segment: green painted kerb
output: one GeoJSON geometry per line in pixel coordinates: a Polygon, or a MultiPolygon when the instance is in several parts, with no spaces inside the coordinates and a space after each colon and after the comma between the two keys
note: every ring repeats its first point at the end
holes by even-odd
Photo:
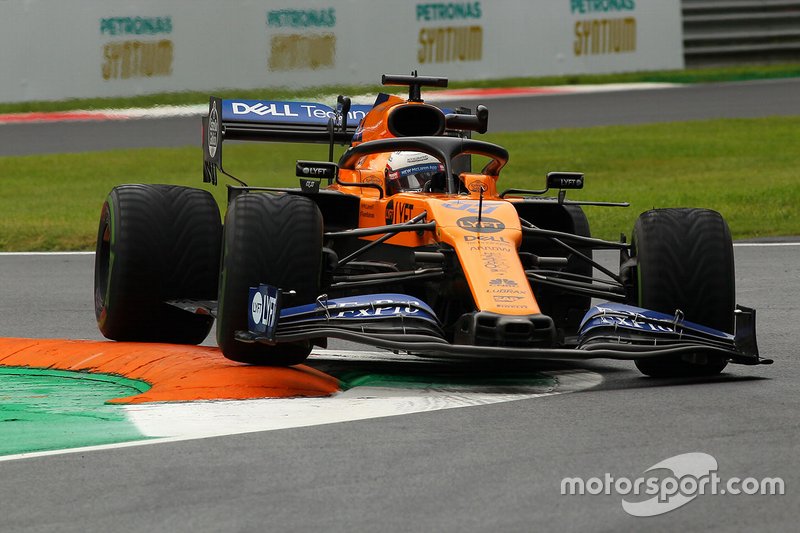
{"type": "Polygon", "coordinates": [[[114,375],[20,367],[0,367],[0,455],[70,448],[141,440],[146,439],[126,417],[124,409],[120,406],[107,404],[107,400],[134,395],[146,391],[151,387],[146,383],[114,375]]]}
{"type": "Polygon", "coordinates": [[[542,389],[541,392],[549,392],[557,386],[557,381],[554,377],[539,373],[495,374],[484,374],[479,376],[454,373],[433,372],[428,374],[382,374],[351,371],[337,375],[343,390],[361,386],[419,389],[432,388],[463,388],[468,389],[493,388],[497,393],[517,391],[519,388],[542,389]]]}

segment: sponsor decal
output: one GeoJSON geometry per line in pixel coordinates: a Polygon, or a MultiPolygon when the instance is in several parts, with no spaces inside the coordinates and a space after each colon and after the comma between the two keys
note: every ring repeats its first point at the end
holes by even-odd
{"type": "Polygon", "coordinates": [[[100,31],[101,35],[109,35],[113,36],[124,35],[148,35],[171,34],[173,29],[172,21],[172,17],[168,16],[164,17],[140,17],[113,17],[100,19],[100,31]]]}
{"type": "Polygon", "coordinates": [[[329,173],[330,169],[329,168],[315,167],[311,167],[305,166],[302,168],[302,172],[304,175],[315,176],[323,176],[329,173]]]}
{"type": "Polygon", "coordinates": [[[523,290],[510,288],[490,288],[485,291],[494,294],[527,294],[527,292],[523,290]]]}
{"type": "Polygon", "coordinates": [[[495,302],[502,303],[508,303],[517,301],[525,297],[524,296],[502,295],[494,295],[493,298],[495,302]]]}
{"type": "MultiPolygon", "coordinates": [[[[367,177],[362,179],[363,183],[375,184],[378,185],[383,186],[384,184],[383,180],[381,178],[374,176],[369,176],[367,177]]],[[[371,204],[369,207],[371,210],[373,207],[371,204]]]]}
{"type": "Polygon", "coordinates": [[[339,303],[329,303],[326,307],[332,319],[339,318],[368,318],[398,316],[416,315],[420,313],[419,306],[423,305],[419,301],[411,300],[398,300],[389,298],[370,301],[360,301],[356,300],[339,303]]]}
{"type": "Polygon", "coordinates": [[[292,106],[287,103],[282,104],[276,103],[268,103],[257,102],[251,105],[244,102],[232,102],[231,107],[234,115],[243,115],[253,113],[262,116],[271,115],[281,117],[297,117],[301,115],[292,111],[292,106]]]}
{"type": "Polygon", "coordinates": [[[100,18],[99,23],[100,35],[113,37],[124,36],[135,36],[140,38],[129,40],[117,40],[104,43],[102,53],[101,75],[104,80],[124,80],[134,78],[147,78],[172,75],[174,48],[173,40],[166,38],[152,40],[142,39],[147,36],[170,35],[173,30],[172,17],[138,17],[116,17],[100,18]]]}
{"type": "Polygon", "coordinates": [[[320,180],[312,179],[301,179],[300,182],[302,192],[311,193],[318,193],[320,188],[320,180]]]}
{"type": "Polygon", "coordinates": [[[387,204],[385,214],[386,225],[403,223],[413,218],[413,212],[414,208],[413,204],[409,204],[404,202],[399,202],[395,203],[394,200],[390,200],[387,204]]]}
{"type": "Polygon", "coordinates": [[[299,160],[296,162],[295,175],[301,178],[301,182],[305,180],[309,182],[316,181],[314,188],[318,192],[320,182],[325,178],[330,184],[335,178],[338,170],[336,164],[324,162],[303,161],[299,160]]]}
{"type": "MultiPolygon", "coordinates": [[[[605,16],[601,18],[596,18],[576,20],[574,24],[574,35],[573,52],[576,57],[625,53],[635,52],[637,41],[637,19],[633,16],[629,16],[612,18],[605,16]]],[[[635,0],[570,0],[570,9],[572,14],[580,16],[598,14],[602,16],[614,13],[634,12],[636,7],[635,0]]]]}
{"type": "MultiPolygon", "coordinates": [[[[447,201],[441,204],[441,206],[447,209],[462,211],[472,214],[477,214],[479,210],[479,202],[476,200],[471,200],[469,201],[447,201]]],[[[483,214],[490,214],[504,204],[501,202],[496,202],[484,201],[481,212],[483,214]]]]}
{"type": "Polygon", "coordinates": [[[470,249],[471,252],[484,252],[482,253],[490,252],[508,253],[510,250],[508,247],[480,244],[475,246],[471,246],[470,249]]]}
{"type": "Polygon", "coordinates": [[[633,16],[619,19],[599,19],[576,21],[574,29],[575,38],[573,48],[575,56],[615,54],[635,52],[637,35],[636,20],[633,16]]]}
{"type": "Polygon", "coordinates": [[[428,164],[415,165],[415,166],[403,168],[393,173],[394,177],[404,177],[413,174],[442,171],[444,170],[444,166],[440,163],[426,163],[428,164]]]}
{"type": "Polygon", "coordinates": [[[600,306],[596,306],[589,309],[584,317],[580,328],[582,334],[596,327],[620,327],[629,330],[636,330],[651,334],[683,334],[687,329],[730,341],[734,340],[734,335],[684,320],[682,314],[678,312],[674,315],[663,313],[618,303],[605,302],[600,306]]]}
{"type": "Polygon", "coordinates": [[[502,236],[494,236],[490,235],[486,236],[482,235],[476,236],[471,236],[467,235],[469,236],[464,236],[464,242],[476,242],[474,241],[482,242],[487,242],[499,244],[500,243],[507,244],[511,244],[502,236]]]}
{"type": "Polygon", "coordinates": [[[258,287],[251,287],[249,301],[250,305],[248,318],[249,328],[252,331],[263,334],[270,339],[274,338],[275,330],[280,312],[280,291],[278,288],[266,285],[261,285],[258,287]]]}
{"type": "Polygon", "coordinates": [[[419,309],[408,307],[404,307],[400,305],[383,305],[357,309],[349,309],[330,314],[332,319],[341,318],[367,318],[414,315],[420,313],[419,309]]]}
{"type": "Polygon", "coordinates": [[[207,140],[209,157],[214,158],[216,154],[218,145],[220,127],[218,114],[216,104],[211,109],[207,126],[207,140]]]}
{"type": "MultiPolygon", "coordinates": [[[[581,327],[593,325],[602,326],[620,326],[632,329],[638,329],[653,332],[675,333],[677,331],[673,325],[657,324],[650,323],[647,316],[634,311],[625,310],[618,307],[611,307],[595,306],[588,311],[584,319],[587,323],[581,327]]],[[[648,313],[644,309],[640,309],[644,313],[648,313]]]]}
{"type": "Polygon", "coordinates": [[[302,34],[275,35],[270,38],[270,55],[268,61],[268,70],[274,72],[301,70],[317,70],[335,67],[336,47],[336,35],[332,33],[306,35],[302,34]]]}
{"type": "Polygon", "coordinates": [[[499,220],[488,217],[469,216],[460,218],[457,221],[457,226],[468,231],[479,233],[496,233],[505,229],[505,225],[499,220]]]}
{"type": "Polygon", "coordinates": [[[449,2],[447,3],[425,3],[416,5],[416,17],[417,21],[423,20],[426,21],[480,19],[482,14],[481,6],[481,2],[449,2]]]}
{"type": "MultiPolygon", "coordinates": [[[[474,24],[469,26],[455,25],[424,27],[419,30],[418,37],[419,45],[417,59],[420,64],[477,61],[482,60],[483,44],[483,29],[481,25],[474,24]]],[[[452,23],[475,21],[481,19],[483,14],[481,2],[450,2],[446,3],[425,3],[417,4],[415,8],[416,20],[423,23],[445,21],[452,23]]]]}
{"type": "Polygon", "coordinates": [[[501,278],[497,278],[489,281],[489,285],[493,287],[517,287],[518,283],[511,279],[501,278]]]}
{"type": "MultiPolygon", "coordinates": [[[[427,161],[431,157],[426,154],[420,154],[418,155],[407,155],[405,158],[405,162],[410,164],[411,163],[417,163],[423,161],[427,161]]],[[[392,154],[389,159],[391,162],[394,154],[392,154]]]]}
{"type": "Polygon", "coordinates": [[[572,13],[586,14],[599,13],[606,13],[616,11],[631,11],[635,9],[635,0],[570,0],[570,8],[572,13]]]}
{"type": "Polygon", "coordinates": [[[467,235],[463,237],[465,242],[470,243],[470,251],[477,252],[496,252],[507,253],[513,250],[513,245],[511,242],[507,241],[505,237],[496,235],[467,235]]]}
{"type": "Polygon", "coordinates": [[[174,48],[173,41],[166,39],[157,41],[118,41],[107,43],[103,46],[103,62],[101,66],[101,73],[104,80],[139,78],[147,78],[172,75],[174,48]]]}
{"type": "Polygon", "coordinates": [[[386,225],[390,225],[393,223],[394,213],[394,200],[389,200],[386,206],[385,213],[385,221],[386,225]]]}
{"type": "MultiPolygon", "coordinates": [[[[238,119],[256,120],[260,118],[267,119],[271,122],[327,123],[330,118],[336,118],[336,111],[325,105],[314,103],[243,100],[224,100],[223,117],[238,119]]],[[[348,123],[358,122],[365,117],[371,106],[360,105],[352,107],[348,114],[348,123]]]]}
{"type": "Polygon", "coordinates": [[[418,37],[418,50],[417,59],[420,64],[443,63],[478,61],[482,60],[483,42],[483,28],[479,25],[464,27],[456,27],[450,26],[446,27],[424,28],[420,29],[418,37]]]}
{"type": "Polygon", "coordinates": [[[270,52],[268,60],[268,71],[316,70],[335,67],[336,53],[336,34],[331,32],[309,33],[308,30],[316,28],[333,29],[336,25],[336,12],[334,7],[318,9],[284,9],[267,11],[266,24],[268,28],[278,31],[284,28],[289,28],[302,31],[295,33],[280,33],[270,36],[270,52]]]}
{"type": "Polygon", "coordinates": [[[488,190],[487,186],[483,182],[479,180],[474,180],[469,183],[468,188],[471,192],[479,192],[488,190]]]}
{"type": "Polygon", "coordinates": [[[481,258],[484,268],[494,274],[503,274],[507,273],[509,266],[504,256],[491,253],[484,253],[481,258]]]}
{"type": "Polygon", "coordinates": [[[371,212],[367,211],[366,211],[362,210],[360,210],[359,214],[361,218],[368,218],[372,219],[375,218],[375,214],[371,212]]]}
{"type": "Polygon", "coordinates": [[[667,332],[672,333],[677,331],[672,327],[659,324],[653,324],[649,322],[642,322],[633,317],[607,316],[601,316],[598,317],[600,325],[616,326],[620,326],[634,329],[638,329],[655,332],[667,332]]]}
{"type": "Polygon", "coordinates": [[[268,27],[281,28],[285,27],[298,28],[325,27],[330,28],[334,27],[336,23],[336,15],[335,8],[331,7],[323,9],[288,9],[272,10],[267,13],[267,23],[268,27]]]}

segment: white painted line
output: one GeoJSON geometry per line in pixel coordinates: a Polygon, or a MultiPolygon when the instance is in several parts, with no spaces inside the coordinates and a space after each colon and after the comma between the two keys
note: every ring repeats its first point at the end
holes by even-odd
{"type": "MultiPolygon", "coordinates": [[[[202,116],[208,112],[208,103],[177,106],[159,106],[151,108],[80,110],[56,112],[0,114],[0,124],[76,121],[104,121],[202,116]]],[[[681,84],[644,82],[634,83],[526,87],[471,89],[456,89],[428,92],[425,96],[426,101],[493,99],[526,96],[545,96],[561,94],[575,94],[662,89],[682,86],[681,84]]],[[[361,94],[351,97],[353,103],[373,104],[376,98],[376,94],[361,94]]],[[[318,95],[304,100],[315,100],[321,102],[335,102],[338,95],[318,95]]],[[[406,93],[398,93],[394,88],[388,89],[391,94],[397,94],[404,98],[406,93]]]]}
{"type": "Polygon", "coordinates": [[[0,252],[0,256],[72,256],[93,255],[96,253],[92,251],[66,251],[46,252],[0,252]]]}
{"type": "Polygon", "coordinates": [[[776,242],[754,243],[744,242],[742,243],[734,243],[733,246],[736,247],[759,247],[757,248],[766,247],[773,247],[796,246],[800,246],[800,242],[776,242]]]}
{"type": "Polygon", "coordinates": [[[561,371],[557,372],[541,372],[557,381],[555,388],[541,385],[488,386],[446,385],[434,385],[412,389],[374,386],[356,387],[332,397],[320,398],[271,399],[140,404],[122,407],[141,433],[155,438],[146,440],[88,447],[0,456],[0,462],[56,455],[88,452],[209,438],[213,437],[329,424],[440,410],[530,399],[585,390],[601,384],[603,378],[597,373],[586,371],[561,371]]]}
{"type": "Polygon", "coordinates": [[[550,374],[556,381],[556,387],[539,385],[445,385],[433,383],[419,388],[405,389],[394,386],[369,386],[357,387],[327,398],[306,398],[158,404],[142,404],[125,407],[128,416],[143,434],[154,437],[206,438],[216,436],[304,427],[456,408],[524,400],[590,388],[602,382],[602,377],[594,372],[580,371],[570,371],[550,374]]]}
{"type": "Polygon", "coordinates": [[[459,100],[489,100],[511,98],[595,93],[663,89],[682,87],[682,84],[649,82],[637,83],[604,84],[596,85],[570,85],[531,87],[485,89],[457,89],[427,92],[424,99],[429,102],[459,100]]]}
{"type": "Polygon", "coordinates": [[[194,116],[201,116],[209,112],[209,104],[199,104],[197,105],[171,106],[160,106],[153,108],[137,108],[114,110],[100,110],[99,113],[111,116],[117,116],[124,119],[149,118],[189,117],[194,116]]]}

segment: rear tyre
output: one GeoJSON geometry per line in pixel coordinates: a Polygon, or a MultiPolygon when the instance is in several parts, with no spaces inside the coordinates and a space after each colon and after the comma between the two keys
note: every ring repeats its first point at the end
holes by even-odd
{"type": "MultiPolygon", "coordinates": [[[[635,223],[632,241],[632,254],[635,260],[636,271],[633,303],[647,309],[673,314],[678,309],[682,311],[686,320],[732,334],[734,328],[735,282],[732,240],[728,226],[719,213],[705,209],[654,209],[643,213],[635,223]]],[[[636,365],[642,373],[655,377],[690,376],[707,376],[719,374],[728,363],[723,356],[716,355],[695,354],[681,359],[662,357],[636,360],[636,365]]]]}
{"type": "Polygon", "coordinates": [[[218,206],[209,192],[198,189],[166,185],[124,185],[112,189],[103,206],[98,232],[95,262],[95,311],[99,329],[106,338],[119,341],[160,342],[183,344],[198,344],[206,338],[214,322],[211,316],[193,314],[164,303],[172,299],[213,300],[216,294],[221,236],[221,222],[218,206]]]}
{"type": "Polygon", "coordinates": [[[302,363],[313,348],[311,342],[282,343],[276,346],[243,343],[234,339],[236,330],[248,330],[247,311],[249,288],[264,283],[283,289],[283,306],[288,307],[313,302],[319,296],[322,261],[322,215],[314,202],[302,196],[249,193],[237,197],[230,205],[226,216],[222,264],[219,285],[219,301],[217,331],[217,341],[224,355],[231,360],[252,364],[276,366],[287,366],[302,363]]]}

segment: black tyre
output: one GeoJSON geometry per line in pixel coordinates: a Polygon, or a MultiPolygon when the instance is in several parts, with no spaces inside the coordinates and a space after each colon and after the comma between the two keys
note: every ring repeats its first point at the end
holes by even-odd
{"type": "MultiPolygon", "coordinates": [[[[632,242],[632,254],[635,259],[636,271],[633,303],[644,308],[671,314],[679,309],[687,320],[732,334],[734,328],[735,282],[732,240],[728,226],[719,213],[705,209],[684,208],[651,210],[641,214],[634,227],[632,242]]],[[[673,357],[640,359],[635,364],[646,375],[657,377],[680,376],[708,376],[720,373],[728,363],[724,357],[716,355],[694,354],[681,360],[673,357]]]]}
{"type": "MultiPolygon", "coordinates": [[[[583,317],[591,305],[591,297],[566,293],[554,287],[534,284],[533,291],[543,314],[550,316],[564,335],[575,335],[583,317]]],[[[564,232],[587,237],[591,237],[588,219],[580,206],[564,205],[541,205],[529,210],[520,212],[520,217],[540,228],[564,232]]],[[[540,256],[568,256],[568,263],[566,267],[553,269],[558,271],[581,276],[591,276],[593,271],[592,265],[564,248],[555,244],[548,238],[525,236],[519,251],[533,253],[540,256]]],[[[574,245],[574,249],[589,258],[593,256],[591,248],[574,245]]]]}
{"type": "Polygon", "coordinates": [[[258,365],[285,366],[298,364],[306,359],[312,348],[311,342],[284,343],[274,346],[244,343],[234,340],[235,331],[248,329],[248,305],[249,287],[265,283],[284,290],[283,308],[312,302],[319,296],[322,260],[322,215],[314,202],[304,197],[289,195],[275,195],[251,193],[239,196],[230,204],[225,221],[222,267],[220,275],[217,341],[224,355],[231,360],[258,365]]]}
{"type": "Polygon", "coordinates": [[[94,288],[96,318],[100,330],[105,337],[117,341],[162,342],[184,344],[198,344],[206,338],[213,324],[212,316],[192,314],[163,302],[181,299],[212,300],[216,298],[221,240],[221,222],[218,206],[209,192],[198,189],[165,185],[123,185],[113,189],[103,205],[97,239],[94,288]]]}

